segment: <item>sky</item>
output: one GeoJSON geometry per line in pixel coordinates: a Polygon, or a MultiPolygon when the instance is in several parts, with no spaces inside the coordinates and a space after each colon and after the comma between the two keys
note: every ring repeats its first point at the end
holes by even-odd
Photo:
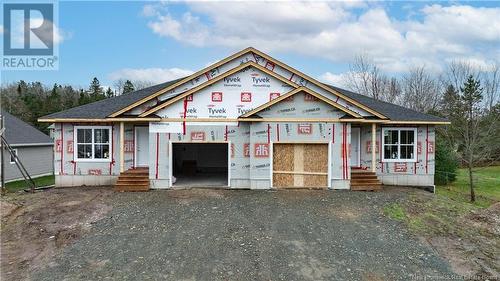
{"type": "Polygon", "coordinates": [[[220,1],[187,2],[87,1],[61,1],[58,5],[57,43],[59,48],[59,69],[52,71],[1,71],[1,83],[10,83],[20,80],[31,81],[40,81],[48,85],[55,83],[80,87],[87,87],[93,77],[97,77],[103,86],[112,86],[116,79],[144,80],[159,83],[188,75],[249,46],[256,48],[309,75],[325,82],[340,84],[345,73],[349,71],[349,65],[357,55],[364,55],[373,59],[383,71],[397,76],[414,66],[425,66],[429,71],[438,72],[443,70],[450,61],[466,60],[483,69],[488,69],[492,64],[500,62],[500,2],[458,2],[398,1],[386,2],[376,1],[284,2],[242,1],[238,2],[220,1]]]}

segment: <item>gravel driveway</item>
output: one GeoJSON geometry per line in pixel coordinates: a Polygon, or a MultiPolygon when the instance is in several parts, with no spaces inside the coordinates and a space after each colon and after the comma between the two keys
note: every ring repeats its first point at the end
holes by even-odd
{"type": "Polygon", "coordinates": [[[404,199],[407,193],[400,190],[392,190],[374,193],[338,191],[279,191],[219,190],[198,189],[192,190],[153,191],[145,193],[116,193],[111,200],[113,209],[106,217],[93,225],[91,231],[82,238],[64,250],[48,267],[33,276],[33,280],[96,280],[100,279],[123,280],[407,280],[414,278],[453,276],[448,264],[406,231],[404,226],[383,216],[382,209],[385,204],[404,199]]]}

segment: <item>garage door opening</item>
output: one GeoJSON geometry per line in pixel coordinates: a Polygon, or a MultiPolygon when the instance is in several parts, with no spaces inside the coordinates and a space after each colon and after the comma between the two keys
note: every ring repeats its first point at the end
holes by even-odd
{"type": "Polygon", "coordinates": [[[310,143],[298,144],[285,144],[275,143],[273,146],[273,187],[278,188],[328,188],[328,166],[329,144],[314,144],[310,143]]]}
{"type": "Polygon", "coordinates": [[[172,149],[173,154],[172,163],[172,174],[176,179],[172,186],[179,187],[228,187],[228,143],[172,143],[172,149]]]}

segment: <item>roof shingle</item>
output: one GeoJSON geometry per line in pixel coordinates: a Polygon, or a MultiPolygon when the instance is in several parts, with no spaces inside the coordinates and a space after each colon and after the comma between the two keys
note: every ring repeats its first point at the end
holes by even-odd
{"type": "MultiPolygon", "coordinates": [[[[125,94],[111,98],[72,108],[67,110],[55,113],[42,117],[44,119],[64,118],[87,119],[102,119],[117,111],[126,107],[148,96],[183,79],[181,78],[125,94]]],[[[444,122],[448,120],[432,115],[422,113],[400,106],[386,102],[381,101],[359,94],[327,84],[324,85],[378,112],[387,117],[392,121],[412,121],[435,122],[444,122]]],[[[168,97],[172,98],[182,93],[176,93],[168,97]]]]}
{"type": "Polygon", "coordinates": [[[18,145],[32,145],[39,144],[52,145],[52,139],[48,136],[34,127],[18,118],[12,115],[3,109],[2,109],[1,113],[4,117],[4,123],[5,129],[4,136],[6,140],[9,144],[13,146],[18,145]]]}

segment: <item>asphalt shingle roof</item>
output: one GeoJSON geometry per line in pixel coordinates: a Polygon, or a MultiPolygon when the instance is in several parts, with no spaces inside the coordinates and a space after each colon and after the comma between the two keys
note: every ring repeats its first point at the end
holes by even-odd
{"type": "Polygon", "coordinates": [[[390,103],[381,101],[359,94],[327,84],[323,84],[356,101],[366,106],[387,117],[393,121],[422,121],[443,122],[447,121],[446,119],[428,114],[426,114],[410,109],[390,103]]]}
{"type": "Polygon", "coordinates": [[[90,119],[100,119],[105,118],[111,114],[132,104],[150,95],[183,79],[181,78],[152,86],[139,90],[91,103],[54,113],[41,117],[44,119],[61,118],[90,119]]]}
{"type": "MultiPolygon", "coordinates": [[[[105,118],[111,114],[150,95],[183,79],[181,78],[125,94],[111,98],[84,105],[41,117],[45,119],[57,118],[94,119],[100,119],[105,118]]],[[[440,122],[447,121],[446,119],[431,115],[422,113],[400,106],[386,102],[381,101],[343,89],[330,85],[325,85],[362,104],[384,115],[393,121],[425,121],[440,122]]],[[[168,98],[172,98],[182,93],[171,94],[168,98]]]]}
{"type": "Polygon", "coordinates": [[[25,145],[34,144],[43,144],[52,145],[52,139],[48,136],[34,127],[27,123],[12,115],[6,111],[2,109],[1,113],[4,117],[4,123],[5,129],[4,136],[7,142],[11,145],[17,145],[21,144],[25,145]]]}

